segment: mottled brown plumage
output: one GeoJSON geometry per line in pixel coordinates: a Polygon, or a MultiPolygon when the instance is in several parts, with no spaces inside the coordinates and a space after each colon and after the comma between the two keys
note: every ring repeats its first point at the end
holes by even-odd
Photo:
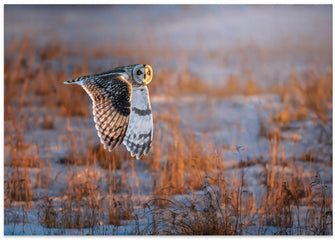
{"type": "Polygon", "coordinates": [[[141,65],[137,64],[128,66],[115,68],[110,71],[81,77],[65,82],[68,84],[75,83],[81,85],[92,99],[93,107],[93,114],[96,128],[100,139],[105,149],[111,150],[123,142],[132,155],[139,159],[143,154],[147,154],[151,146],[153,132],[152,130],[153,126],[150,102],[148,90],[146,86],[152,79],[152,68],[148,65],[141,65]]]}

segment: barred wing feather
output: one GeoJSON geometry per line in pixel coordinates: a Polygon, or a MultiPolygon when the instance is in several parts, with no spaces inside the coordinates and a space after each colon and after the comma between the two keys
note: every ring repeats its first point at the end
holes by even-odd
{"type": "Polygon", "coordinates": [[[126,145],[127,149],[131,154],[131,156],[135,156],[138,160],[143,154],[145,155],[147,154],[151,146],[153,135],[153,121],[148,89],[145,85],[144,87],[133,87],[131,100],[132,104],[130,116],[129,125],[126,135],[123,141],[123,144],[126,145]]]}
{"type": "Polygon", "coordinates": [[[82,86],[88,94],[92,100],[93,106],[93,114],[96,128],[101,142],[104,146],[105,149],[111,150],[122,142],[127,131],[129,121],[131,102],[130,103],[131,95],[131,85],[124,80],[121,76],[109,76],[108,82],[106,79],[97,77],[88,82],[84,83],[82,86]]]}

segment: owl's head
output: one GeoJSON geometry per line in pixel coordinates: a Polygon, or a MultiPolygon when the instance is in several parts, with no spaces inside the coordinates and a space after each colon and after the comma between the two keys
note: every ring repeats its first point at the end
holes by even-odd
{"type": "Polygon", "coordinates": [[[146,64],[135,64],[137,65],[133,65],[132,74],[132,79],[138,84],[142,86],[144,86],[150,83],[152,79],[153,75],[153,71],[150,65],[146,64]]]}
{"type": "Polygon", "coordinates": [[[118,73],[124,73],[128,76],[126,78],[132,85],[137,86],[145,86],[151,82],[153,75],[153,71],[151,66],[147,64],[133,64],[135,65],[131,65],[114,68],[112,71],[118,73]]]}

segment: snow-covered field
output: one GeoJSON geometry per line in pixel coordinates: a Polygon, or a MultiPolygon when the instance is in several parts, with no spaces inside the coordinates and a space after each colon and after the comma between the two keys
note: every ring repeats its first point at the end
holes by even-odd
{"type": "Polygon", "coordinates": [[[232,234],[256,235],[273,234],[332,234],[332,7],[324,5],[302,6],[220,5],[52,6],[13,6],[5,5],[5,90],[4,235],[78,235],[207,234],[215,235],[232,234]],[[122,146],[112,153],[108,153],[99,148],[99,142],[93,122],[89,97],[80,87],[65,86],[63,82],[74,77],[133,63],[148,63],[154,67],[154,79],[149,86],[154,120],[154,143],[149,155],[138,161],[132,159],[122,146]]]}

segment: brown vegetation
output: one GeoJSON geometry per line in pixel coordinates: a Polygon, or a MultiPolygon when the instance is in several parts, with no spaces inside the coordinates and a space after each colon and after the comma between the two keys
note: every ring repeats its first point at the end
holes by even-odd
{"type": "MultiPolygon", "coordinates": [[[[145,229],[134,228],[133,234],[235,235],[248,234],[250,228],[256,228],[258,234],[265,234],[271,226],[276,228],[276,234],[332,234],[332,194],[326,189],[333,187],[325,184],[317,174],[314,178],[302,173],[313,169],[299,169],[295,161],[312,164],[322,150],[292,159],[286,157],[282,147],[282,134],[292,121],[313,118],[322,128],[326,135],[327,144],[332,144],[329,131],[332,127],[332,73],[320,74],[307,71],[301,78],[293,72],[288,81],[269,90],[259,86],[251,71],[245,71],[240,75],[230,75],[223,84],[211,85],[191,75],[187,67],[178,76],[165,69],[157,72],[150,88],[151,96],[167,95],[174,98],[186,95],[206,95],[209,106],[211,99],[226,97],[236,94],[251,95],[271,91],[281,96],[282,106],[260,128],[260,136],[267,137],[269,148],[267,161],[241,159],[239,164],[231,166],[227,173],[223,155],[208,139],[198,139],[193,130],[185,131],[180,124],[180,115],[176,106],[166,104],[164,112],[155,119],[155,136],[151,153],[142,160],[150,176],[149,197],[144,198],[134,161],[123,146],[110,153],[101,146],[93,147],[82,139],[78,142],[76,134],[70,133],[65,137],[70,145],[69,152],[55,164],[66,164],[67,174],[66,185],[62,187],[61,196],[48,196],[49,179],[42,184],[42,176],[48,176],[51,170],[39,152],[38,146],[32,147],[33,143],[27,143],[25,136],[32,126],[44,130],[56,130],[53,118],[88,117],[91,113],[89,100],[84,91],[78,86],[69,87],[62,84],[67,79],[91,72],[86,62],[76,67],[70,74],[66,66],[66,49],[61,45],[46,46],[35,53],[28,38],[18,42],[12,41],[10,46],[5,49],[5,151],[9,157],[5,162],[5,202],[32,202],[35,188],[44,187],[44,196],[38,200],[39,221],[45,228],[76,229],[90,228],[95,235],[94,228],[102,224],[121,226],[131,220],[138,224],[142,216],[147,218],[145,229]],[[257,165],[262,166],[262,171],[258,173],[258,184],[264,192],[256,193],[245,179],[248,168],[257,165]],[[34,105],[50,112],[42,117],[28,109],[34,105]],[[60,69],[55,70],[50,64],[51,59],[60,62],[60,69]],[[37,176],[29,173],[33,167],[40,172],[37,176]],[[275,130],[268,128],[268,124],[276,125],[275,130]],[[27,152],[37,148],[35,155],[27,152]],[[184,193],[182,200],[175,196],[184,193]]],[[[321,159],[324,168],[333,166],[321,159]]],[[[126,49],[119,48],[120,54],[125,54],[126,49]]],[[[9,215],[5,213],[8,222],[9,215]]]]}

